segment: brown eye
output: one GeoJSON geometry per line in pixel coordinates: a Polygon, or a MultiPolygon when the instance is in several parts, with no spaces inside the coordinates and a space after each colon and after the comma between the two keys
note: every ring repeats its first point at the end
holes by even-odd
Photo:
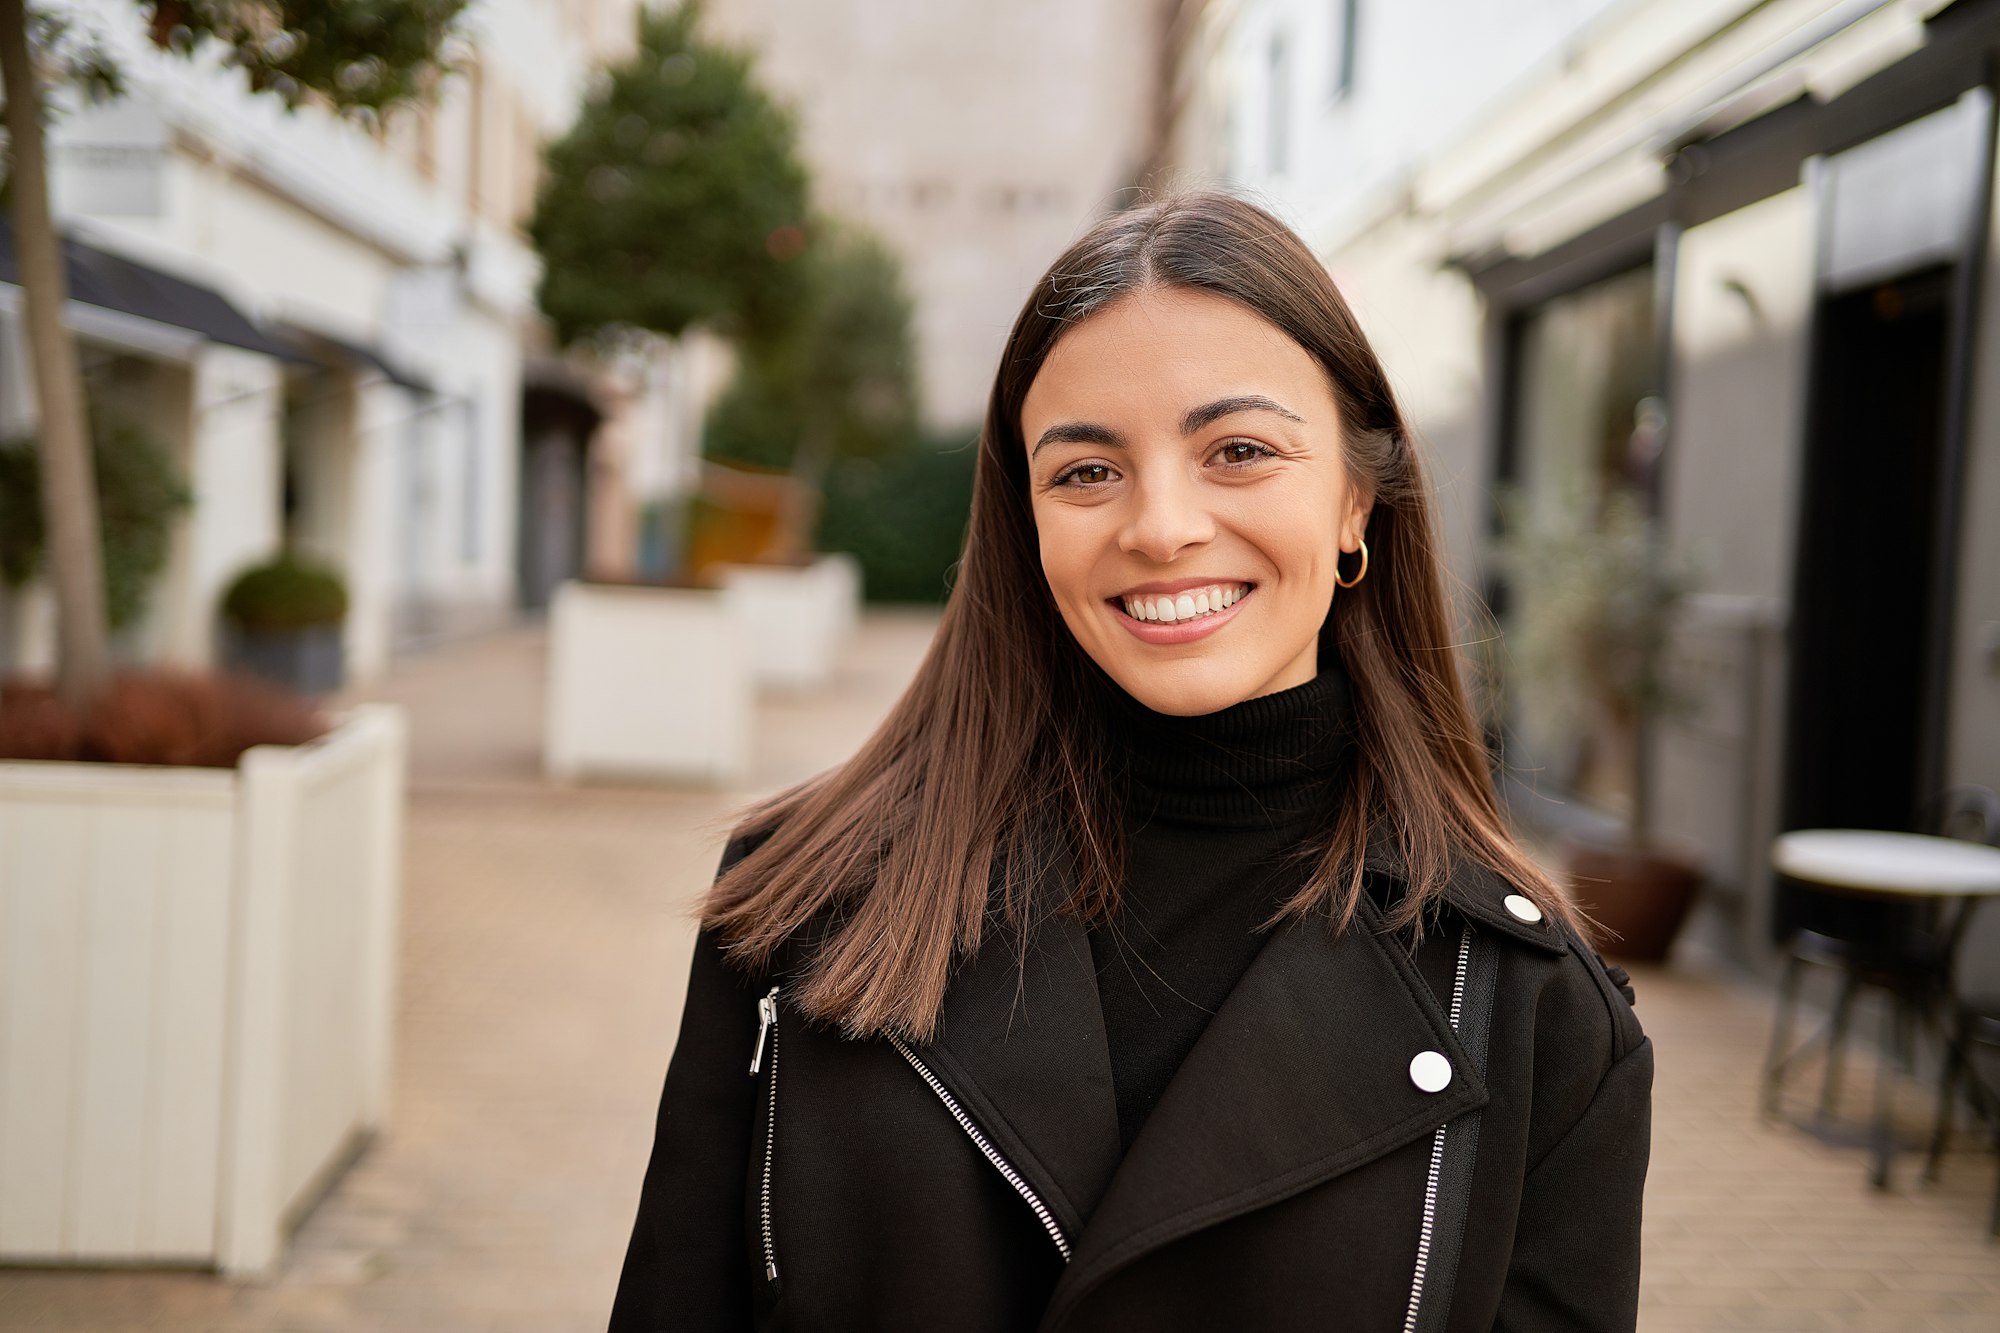
{"type": "Polygon", "coordinates": [[[1271,455],[1273,451],[1266,447],[1253,441],[1243,440],[1233,440],[1224,443],[1218,450],[1218,455],[1224,463],[1238,465],[1250,463],[1271,455]]]}
{"type": "Polygon", "coordinates": [[[1097,463],[1083,463],[1066,470],[1055,479],[1055,485],[1079,484],[1084,485],[1096,485],[1108,480],[1110,476],[1110,469],[1105,465],[1097,463]]]}

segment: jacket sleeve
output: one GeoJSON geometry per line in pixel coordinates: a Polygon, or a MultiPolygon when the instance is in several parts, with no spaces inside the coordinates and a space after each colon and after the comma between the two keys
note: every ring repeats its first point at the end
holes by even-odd
{"type": "MultiPolygon", "coordinates": [[[[747,1072],[757,1031],[755,982],[725,960],[714,932],[703,929],[696,941],[680,1030],[659,1106],[654,1142],[610,1320],[610,1333],[666,1333],[670,1330],[715,1331],[750,1329],[754,1272],[746,1240],[746,1196],[757,1082],[747,1072]]],[[[733,845],[723,862],[725,869],[739,852],[733,845]]]]}
{"type": "Polygon", "coordinates": [[[1649,1155],[1653,1048],[1643,1037],[1604,1076],[1583,1115],[1527,1174],[1520,1206],[1515,1244],[1494,1328],[1504,1333],[1631,1333],[1637,1321],[1642,1196],[1649,1155]]]}

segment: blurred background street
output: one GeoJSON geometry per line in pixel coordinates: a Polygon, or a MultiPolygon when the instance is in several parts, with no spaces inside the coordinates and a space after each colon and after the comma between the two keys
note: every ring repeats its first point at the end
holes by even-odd
{"type": "Polygon", "coordinates": [[[1220,184],[1271,208],[1323,259],[1388,369],[1434,484],[1469,678],[1514,825],[1605,925],[1660,1050],[1642,1330],[2000,1328],[2000,214],[2000,0],[714,0],[0,1],[8,173],[0,229],[0,1329],[555,1330],[602,1327],[637,1193],[684,979],[693,903],[739,804],[841,762],[909,679],[952,581],[995,358],[1035,276],[1095,219],[1178,187],[1220,184]]]}

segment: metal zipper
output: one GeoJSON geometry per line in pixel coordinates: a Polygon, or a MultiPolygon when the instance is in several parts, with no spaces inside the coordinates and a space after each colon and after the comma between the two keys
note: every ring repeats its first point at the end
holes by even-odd
{"type": "Polygon", "coordinates": [[[749,1072],[753,1077],[760,1071],[768,1039],[770,1060],[766,1141],[764,1145],[760,1197],[760,1224],[767,1282],[776,1283],[778,1276],[773,1235],[771,1197],[777,1099],[778,1044],[777,1019],[777,999],[780,988],[775,986],[757,1001],[759,1028],[749,1072]]]}
{"type": "MultiPolygon", "coordinates": [[[[1445,1144],[1447,1125],[1440,1125],[1434,1135],[1426,1180],[1418,1246],[1410,1298],[1403,1324],[1403,1333],[1415,1333],[1431,1250],[1445,1144]]],[[[1462,936],[1457,955],[1456,970],[1449,1010],[1449,1024],[1454,1033],[1458,1031],[1463,1002],[1472,936],[1469,927],[1462,936]]]]}
{"type": "Polygon", "coordinates": [[[887,1039],[923,1079],[979,1150],[1014,1190],[1031,1208],[1066,1263],[1071,1259],[1071,1247],[1047,1205],[1016,1169],[1004,1159],[942,1083],[901,1038],[891,1034],[887,1039]]]}

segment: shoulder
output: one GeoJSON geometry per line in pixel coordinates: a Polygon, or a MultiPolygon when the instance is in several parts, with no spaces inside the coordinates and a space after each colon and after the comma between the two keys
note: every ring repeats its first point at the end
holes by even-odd
{"type": "MultiPolygon", "coordinates": [[[[1633,1009],[1629,975],[1608,963],[1569,923],[1545,913],[1492,869],[1464,858],[1455,863],[1441,899],[1427,917],[1421,939],[1412,941],[1420,954],[1453,949],[1468,928],[1477,942],[1506,960],[1500,970],[1501,997],[1516,1008],[1531,1003],[1539,1025],[1553,1023],[1565,1030],[1562,1035],[1593,1038],[1587,1044],[1614,1063],[1645,1037],[1633,1009]]],[[[1404,888],[1391,874],[1379,877],[1371,892],[1379,907],[1392,907],[1404,888]]]]}
{"type": "MultiPolygon", "coordinates": [[[[1624,972],[1609,965],[1570,924],[1538,911],[1495,872],[1475,862],[1456,863],[1448,886],[1419,939],[1411,941],[1414,962],[1443,1005],[1448,1003],[1460,944],[1468,936],[1491,964],[1490,1040],[1494,1060],[1511,1077],[1531,1084],[1514,1090],[1533,1103],[1537,1149],[1545,1149],[1584,1113],[1613,1069],[1647,1044],[1624,972]]],[[[1396,894],[1401,886],[1392,882],[1377,893],[1396,894]]]]}
{"type": "Polygon", "coordinates": [[[716,874],[719,878],[769,840],[775,830],[771,828],[739,827],[732,832],[723,850],[716,874]]]}

